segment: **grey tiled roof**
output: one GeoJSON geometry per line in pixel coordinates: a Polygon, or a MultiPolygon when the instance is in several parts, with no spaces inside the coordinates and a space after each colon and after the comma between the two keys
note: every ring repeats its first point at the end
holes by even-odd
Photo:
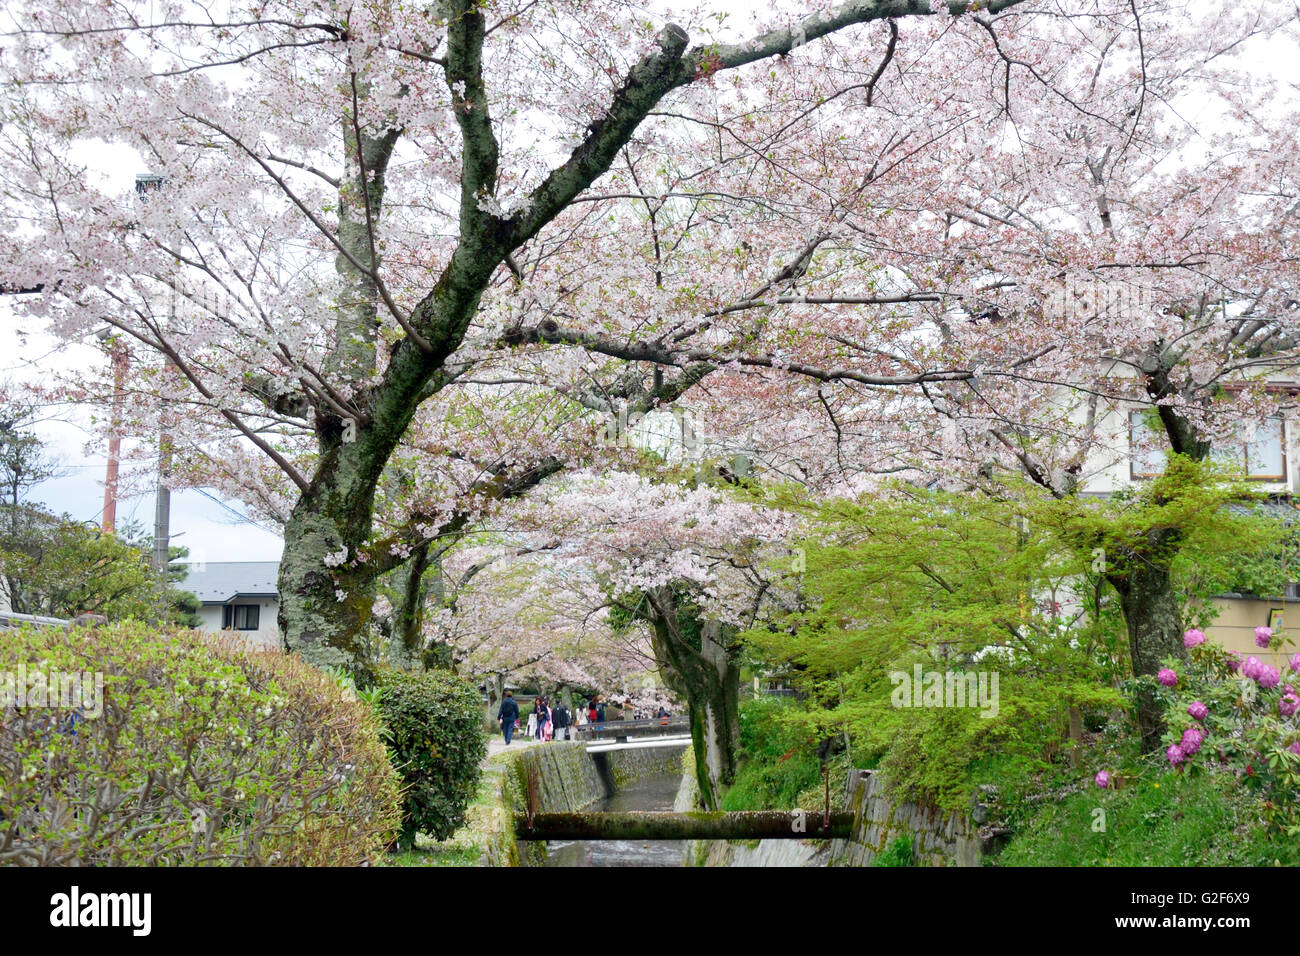
{"type": "Polygon", "coordinates": [[[223,604],[238,596],[248,597],[261,596],[278,597],[278,576],[279,562],[209,562],[199,565],[189,565],[187,576],[178,586],[195,594],[204,604],[223,604]]]}
{"type": "Polygon", "coordinates": [[[1300,520],[1300,511],[1289,502],[1277,500],[1268,500],[1248,505],[1234,503],[1227,506],[1231,512],[1240,515],[1255,515],[1274,518],[1287,524],[1300,520]]]}

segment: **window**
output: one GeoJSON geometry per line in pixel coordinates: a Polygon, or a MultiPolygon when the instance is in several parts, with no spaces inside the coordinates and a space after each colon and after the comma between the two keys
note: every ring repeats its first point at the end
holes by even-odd
{"type": "Polygon", "coordinates": [[[1260,426],[1256,431],[1255,440],[1245,446],[1246,474],[1248,478],[1263,480],[1281,481],[1285,479],[1286,470],[1284,444],[1284,423],[1279,419],[1271,419],[1260,426]]]}
{"type": "MultiPolygon", "coordinates": [[[[1227,466],[1249,480],[1282,482],[1286,480],[1285,425],[1282,419],[1269,419],[1256,428],[1254,441],[1242,444],[1213,447],[1211,454],[1212,459],[1227,466]]],[[[1155,477],[1163,472],[1168,443],[1162,432],[1155,431],[1148,422],[1148,413],[1141,411],[1130,412],[1130,474],[1133,479],[1155,477]]]]}
{"type": "Polygon", "coordinates": [[[1130,468],[1131,479],[1154,477],[1162,473],[1165,466],[1167,442],[1162,434],[1156,433],[1146,419],[1147,412],[1133,411],[1130,415],[1130,447],[1131,451],[1130,468]]]}
{"type": "Polygon", "coordinates": [[[223,609],[223,629],[250,630],[257,630],[259,626],[260,609],[259,605],[225,605],[223,609]]]}

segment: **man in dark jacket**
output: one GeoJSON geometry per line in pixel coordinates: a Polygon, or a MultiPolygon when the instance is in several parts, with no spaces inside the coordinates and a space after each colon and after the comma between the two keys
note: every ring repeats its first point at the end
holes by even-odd
{"type": "Polygon", "coordinates": [[[506,745],[511,743],[512,737],[519,714],[518,706],[513,697],[513,691],[507,690],[498,712],[498,721],[502,728],[506,745]]]}
{"type": "Polygon", "coordinates": [[[561,701],[553,710],[552,717],[555,740],[566,740],[570,739],[569,727],[571,722],[570,713],[565,705],[561,701]]]}

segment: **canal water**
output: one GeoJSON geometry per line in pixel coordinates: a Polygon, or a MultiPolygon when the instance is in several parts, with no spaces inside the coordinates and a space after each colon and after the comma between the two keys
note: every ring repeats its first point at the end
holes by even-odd
{"type": "MultiPolygon", "coordinates": [[[[600,867],[632,866],[637,867],[682,866],[686,843],[678,840],[640,840],[631,841],[553,841],[548,844],[547,866],[600,867]]],[[[590,811],[671,811],[681,779],[680,773],[653,774],[640,779],[627,788],[586,808],[590,811]]]]}

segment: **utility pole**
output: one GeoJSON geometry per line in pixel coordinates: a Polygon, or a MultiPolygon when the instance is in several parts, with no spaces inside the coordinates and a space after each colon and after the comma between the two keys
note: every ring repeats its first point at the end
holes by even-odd
{"type": "Polygon", "coordinates": [[[115,519],[118,496],[118,482],[120,463],[121,440],[125,379],[129,360],[126,349],[113,335],[111,329],[106,328],[97,333],[97,337],[104,343],[109,353],[113,375],[113,390],[104,499],[101,521],[101,529],[104,534],[113,534],[115,530],[115,519]]]}
{"type": "MultiPolygon", "coordinates": [[[[168,400],[163,396],[160,400],[159,429],[159,451],[155,514],[153,566],[156,573],[165,579],[170,563],[169,543],[170,539],[170,490],[167,485],[172,463],[172,442],[169,434],[167,410],[168,400]]],[[[142,200],[148,201],[150,194],[160,191],[165,182],[165,177],[154,173],[136,174],[135,189],[142,200]]],[[[169,290],[169,329],[174,323],[175,295],[173,290],[169,290]]],[[[172,364],[169,357],[165,364],[161,392],[165,396],[169,374],[172,364]]]]}

